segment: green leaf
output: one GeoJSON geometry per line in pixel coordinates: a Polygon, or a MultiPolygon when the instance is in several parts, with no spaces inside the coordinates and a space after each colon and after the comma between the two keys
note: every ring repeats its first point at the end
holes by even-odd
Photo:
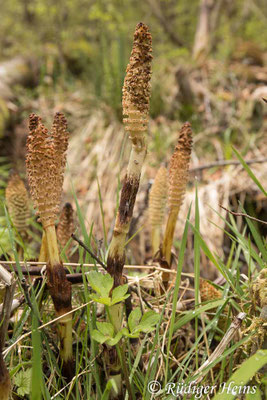
{"type": "MultiPolygon", "coordinates": [[[[214,398],[214,400],[230,400],[236,398],[236,394],[233,388],[234,386],[239,387],[246,385],[259,369],[263,367],[267,362],[267,350],[259,350],[247,360],[243,362],[239,369],[230,377],[225,386],[227,387],[231,384],[230,389],[223,390],[223,386],[220,391],[214,398]]],[[[253,386],[249,389],[252,390],[253,386]]]]}
{"type": "Polygon", "coordinates": [[[109,297],[109,294],[113,286],[113,282],[114,282],[113,278],[108,274],[103,274],[100,272],[95,271],[91,271],[87,276],[90,284],[93,290],[94,290],[103,297],[109,297]]]}
{"type": "Polygon", "coordinates": [[[146,312],[143,316],[138,326],[134,329],[132,333],[140,332],[141,331],[147,333],[152,331],[153,329],[154,331],[155,326],[158,322],[160,317],[157,313],[151,310],[151,311],[146,312]]]}
{"type": "Polygon", "coordinates": [[[93,301],[109,306],[111,305],[111,299],[108,297],[103,297],[96,295],[93,294],[89,296],[93,301]]]}
{"type": "Polygon", "coordinates": [[[17,392],[18,395],[23,396],[28,395],[30,394],[31,382],[31,378],[32,370],[33,369],[29,368],[25,370],[20,370],[14,377],[14,384],[18,387],[17,392]]]}
{"type": "Polygon", "coordinates": [[[101,344],[102,344],[107,340],[110,338],[104,335],[104,334],[99,331],[95,329],[92,332],[91,336],[93,339],[101,344]]]}
{"type": "Polygon", "coordinates": [[[254,174],[251,169],[246,163],[245,161],[237,150],[233,147],[233,150],[236,155],[238,158],[240,162],[248,174],[254,182],[259,188],[266,197],[267,195],[267,193],[259,181],[254,174]]]}
{"type": "Polygon", "coordinates": [[[123,336],[125,336],[129,338],[135,338],[139,337],[139,332],[135,333],[134,334],[129,332],[127,328],[123,328],[120,332],[121,332],[123,336]]]}
{"type": "Polygon", "coordinates": [[[128,284],[124,284],[126,285],[117,286],[119,287],[114,288],[112,292],[112,296],[111,305],[113,305],[122,301],[129,297],[129,294],[126,295],[126,294],[128,290],[128,284]]]}
{"type": "Polygon", "coordinates": [[[111,378],[107,383],[103,394],[101,398],[101,400],[109,400],[109,394],[112,388],[117,392],[117,388],[115,380],[111,378]]]}
{"type": "Polygon", "coordinates": [[[112,324],[107,322],[96,322],[96,325],[99,331],[104,335],[109,337],[113,337],[114,335],[114,328],[112,324]]]}
{"type": "Polygon", "coordinates": [[[139,323],[140,320],[142,315],[140,307],[138,307],[132,311],[131,312],[128,319],[128,323],[130,331],[133,332],[133,331],[139,323]]]}
{"type": "Polygon", "coordinates": [[[122,336],[122,333],[123,332],[119,331],[114,338],[109,339],[107,340],[107,344],[110,346],[115,346],[120,340],[122,336]]]}

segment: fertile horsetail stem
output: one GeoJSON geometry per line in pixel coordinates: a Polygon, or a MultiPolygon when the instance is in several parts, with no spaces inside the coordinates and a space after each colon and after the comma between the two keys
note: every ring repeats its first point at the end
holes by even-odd
{"type": "Polygon", "coordinates": [[[29,202],[29,198],[28,193],[22,180],[17,172],[14,172],[10,175],[6,189],[5,194],[6,201],[10,216],[14,226],[21,235],[21,236],[25,237],[27,232],[28,225],[28,221],[30,216],[29,202]]]}
{"type": "MultiPolygon", "coordinates": [[[[73,217],[74,212],[72,207],[70,203],[66,203],[63,208],[60,215],[59,220],[59,222],[57,226],[57,236],[59,244],[62,250],[65,247],[71,237],[71,235],[74,231],[74,215],[73,217]]],[[[68,249],[66,253],[69,253],[68,249]]]]}
{"type": "MultiPolygon", "coordinates": [[[[51,131],[51,135],[41,122],[41,118],[34,114],[30,114],[29,125],[29,134],[27,140],[27,155],[26,164],[30,189],[34,204],[45,232],[43,243],[47,250],[47,256],[42,254],[42,257],[47,257],[49,261],[47,265],[48,286],[53,300],[57,316],[60,316],[71,310],[71,285],[68,281],[62,264],[60,260],[55,227],[55,222],[59,209],[60,200],[62,192],[63,177],[66,161],[66,153],[69,135],[67,128],[66,120],[63,114],[56,113],[51,131]]],[[[59,330],[61,345],[61,356],[63,360],[63,366],[67,375],[71,376],[72,354],[72,319],[70,315],[59,319],[59,330]]]]}
{"type": "MultiPolygon", "coordinates": [[[[177,146],[171,158],[169,168],[169,186],[168,203],[169,207],[168,218],[163,241],[162,252],[163,259],[167,264],[170,269],[171,265],[171,251],[177,218],[185,195],[186,186],[188,181],[188,174],[192,145],[192,133],[191,126],[187,121],[181,128],[177,146]]],[[[163,273],[163,281],[167,283],[169,279],[169,273],[163,273]]]]}
{"type": "Polygon", "coordinates": [[[156,254],[159,249],[160,245],[161,237],[161,229],[163,221],[166,204],[168,187],[167,186],[167,171],[165,167],[161,166],[158,171],[156,175],[155,179],[149,194],[149,217],[151,228],[151,240],[153,256],[156,254]]]}
{"type": "Polygon", "coordinates": [[[152,42],[151,35],[146,25],[139,23],[136,27],[131,55],[129,63],[127,67],[123,90],[123,98],[122,100],[125,130],[128,133],[132,143],[132,147],[126,175],[124,180],[120,198],[120,202],[107,261],[108,272],[114,277],[114,286],[120,285],[125,258],[124,250],[125,242],[129,229],[136,197],[138,190],[142,166],[146,155],[146,148],[145,137],[148,127],[148,120],[150,89],[152,50],[151,44],[152,42]]]}
{"type": "MultiPolygon", "coordinates": [[[[146,154],[147,150],[145,138],[148,127],[148,120],[152,53],[152,42],[151,35],[146,25],[139,23],[136,27],[132,50],[124,81],[122,101],[125,131],[128,133],[132,144],[126,175],[124,179],[120,197],[120,201],[107,260],[107,270],[114,279],[114,285],[115,287],[123,283],[123,279],[122,274],[125,261],[125,247],[126,237],[129,231],[131,221],[136,197],[138,191],[142,167],[146,154]]],[[[120,331],[123,313],[122,304],[118,303],[110,308],[110,318],[113,322],[115,329],[120,331]]],[[[122,379],[119,360],[115,358],[111,363],[110,368],[110,374],[116,382],[118,388],[118,392],[121,392],[122,384],[122,379]]],[[[112,393],[112,398],[118,398],[116,394],[112,393]]]]}

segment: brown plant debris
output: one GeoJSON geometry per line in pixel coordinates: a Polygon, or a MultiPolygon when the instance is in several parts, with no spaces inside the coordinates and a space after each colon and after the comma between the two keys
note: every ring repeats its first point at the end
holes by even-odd
{"type": "Polygon", "coordinates": [[[62,250],[64,248],[71,237],[71,236],[74,231],[74,211],[71,204],[70,203],[66,203],[63,208],[60,215],[59,220],[59,222],[57,226],[57,236],[58,242],[62,250]]]}
{"type": "Polygon", "coordinates": [[[12,221],[14,225],[17,230],[21,235],[25,235],[27,230],[28,224],[28,220],[30,216],[29,202],[29,198],[28,193],[22,180],[17,172],[13,172],[10,176],[8,182],[5,193],[6,202],[10,215],[12,221]]]}
{"type": "Polygon", "coordinates": [[[192,148],[192,132],[190,123],[186,121],[183,125],[181,129],[177,145],[170,161],[169,174],[169,193],[168,200],[170,208],[177,209],[179,210],[182,204],[184,198],[186,187],[188,180],[188,174],[190,159],[192,148]]]}
{"type": "Polygon", "coordinates": [[[29,118],[29,134],[27,140],[27,154],[26,163],[29,182],[31,194],[34,201],[34,205],[36,209],[44,228],[51,225],[54,225],[56,217],[59,211],[59,206],[62,189],[64,169],[66,162],[66,158],[65,154],[67,149],[68,141],[68,135],[66,121],[63,114],[57,113],[54,120],[51,135],[49,135],[48,131],[41,122],[41,118],[35,114],[31,114],[29,118]]]}

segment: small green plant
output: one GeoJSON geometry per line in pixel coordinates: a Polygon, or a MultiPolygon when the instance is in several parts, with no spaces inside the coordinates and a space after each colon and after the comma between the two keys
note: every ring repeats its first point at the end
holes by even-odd
{"type": "Polygon", "coordinates": [[[100,272],[93,271],[88,274],[88,280],[92,288],[96,293],[90,295],[91,299],[96,302],[103,304],[106,306],[107,317],[110,318],[111,322],[96,322],[97,330],[93,330],[93,339],[102,344],[106,343],[111,346],[116,345],[123,336],[130,338],[138,338],[141,332],[146,333],[152,332],[155,328],[156,325],[159,320],[159,315],[152,310],[148,311],[142,315],[140,307],[138,307],[131,312],[128,318],[127,325],[129,327],[123,327],[118,331],[116,331],[117,327],[116,321],[113,321],[110,316],[110,307],[125,300],[130,296],[128,293],[128,284],[118,286],[111,291],[115,280],[108,274],[103,274],[100,272]]]}

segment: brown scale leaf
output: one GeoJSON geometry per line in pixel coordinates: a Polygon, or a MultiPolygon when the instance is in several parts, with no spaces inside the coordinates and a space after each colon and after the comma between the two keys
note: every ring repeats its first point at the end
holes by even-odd
{"type": "Polygon", "coordinates": [[[29,134],[27,140],[27,153],[26,162],[29,184],[32,197],[34,201],[34,205],[44,227],[54,224],[59,210],[59,206],[62,189],[64,169],[66,161],[65,156],[67,145],[67,135],[64,121],[62,119],[62,114],[55,117],[56,122],[54,122],[52,135],[49,135],[48,131],[41,122],[41,118],[32,113],[29,118],[29,134]],[[61,123],[63,129],[58,129],[61,123]],[[62,143],[59,142],[62,136],[62,143]]]}
{"type": "Polygon", "coordinates": [[[188,173],[191,153],[192,147],[192,132],[190,123],[186,122],[183,125],[180,131],[180,135],[178,141],[178,143],[173,154],[170,162],[169,175],[169,194],[168,199],[170,208],[174,208],[179,209],[181,206],[184,198],[186,187],[188,180],[188,173]]]}
{"type": "Polygon", "coordinates": [[[163,222],[166,203],[167,197],[167,189],[168,191],[167,182],[167,171],[165,167],[161,166],[158,171],[156,175],[155,179],[149,194],[149,216],[150,222],[152,227],[161,226],[163,222]]]}
{"type": "Polygon", "coordinates": [[[17,172],[15,172],[10,175],[6,189],[5,194],[6,201],[7,205],[10,215],[12,221],[16,229],[23,235],[26,233],[28,225],[28,220],[30,216],[29,202],[29,198],[28,193],[22,180],[17,172]]]}
{"type": "Polygon", "coordinates": [[[74,211],[70,203],[66,203],[64,206],[60,215],[59,222],[57,228],[57,236],[59,244],[62,249],[64,248],[71,237],[71,235],[74,231],[74,211]]]}

